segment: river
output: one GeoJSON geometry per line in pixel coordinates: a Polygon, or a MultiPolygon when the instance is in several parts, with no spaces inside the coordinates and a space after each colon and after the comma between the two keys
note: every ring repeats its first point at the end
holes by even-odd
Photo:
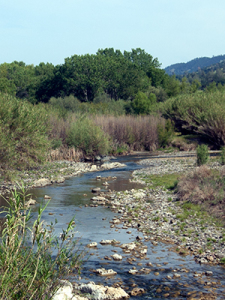
{"type": "Polygon", "coordinates": [[[90,207],[90,198],[94,196],[91,191],[93,187],[100,187],[104,190],[101,182],[96,180],[96,176],[109,177],[117,176],[117,179],[109,181],[109,189],[118,191],[135,188],[142,188],[141,184],[130,183],[129,180],[132,171],[142,167],[136,162],[146,156],[128,156],[119,158],[115,160],[127,164],[124,168],[105,171],[88,173],[67,179],[64,183],[48,186],[41,188],[32,189],[31,193],[38,203],[32,210],[35,217],[39,205],[47,202],[44,199],[44,195],[49,195],[51,199],[48,206],[43,215],[43,219],[48,223],[57,219],[56,230],[58,236],[71,218],[75,215],[77,237],[81,239],[82,244],[81,248],[87,251],[86,245],[92,242],[98,242],[97,249],[89,249],[89,259],[84,263],[81,275],[81,279],[71,276],[68,280],[79,282],[86,282],[93,281],[105,285],[112,285],[118,283],[124,288],[131,290],[135,285],[146,290],[146,292],[140,296],[136,296],[135,299],[187,299],[192,296],[192,299],[200,299],[202,293],[212,292],[216,294],[216,298],[208,298],[211,299],[225,299],[224,286],[225,288],[225,269],[219,266],[200,265],[195,262],[192,256],[181,256],[170,250],[171,245],[160,243],[154,247],[151,242],[143,242],[148,248],[148,253],[144,259],[136,259],[131,266],[127,259],[131,254],[125,254],[120,247],[109,245],[102,246],[99,241],[109,239],[114,239],[123,243],[129,243],[135,241],[137,235],[143,237],[142,234],[135,229],[129,228],[130,234],[119,226],[116,228],[111,228],[109,223],[115,215],[109,208],[101,206],[95,207],[90,207]],[[112,269],[116,271],[117,275],[110,278],[99,277],[93,270],[102,267],[108,269],[112,269]],[[134,267],[138,269],[145,267],[148,262],[152,263],[151,271],[149,274],[137,275],[131,275],[127,272],[134,267]],[[115,252],[124,256],[122,261],[105,260],[104,257],[114,254],[115,252]],[[204,276],[200,278],[194,276],[194,272],[201,273],[212,270],[214,276],[211,278],[204,276]],[[167,276],[173,277],[175,272],[182,274],[181,278],[168,279],[167,276]],[[204,283],[211,281],[211,286],[204,283]],[[184,272],[188,268],[188,273],[184,272]]]}

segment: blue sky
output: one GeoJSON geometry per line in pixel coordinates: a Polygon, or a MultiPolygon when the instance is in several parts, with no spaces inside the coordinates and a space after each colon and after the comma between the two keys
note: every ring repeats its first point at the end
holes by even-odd
{"type": "Polygon", "coordinates": [[[37,65],[41,62],[57,64],[62,64],[65,58],[73,55],[92,54],[96,53],[98,49],[111,48],[129,51],[133,48],[141,48],[159,60],[163,67],[180,62],[186,62],[194,58],[199,57],[225,54],[225,41],[224,37],[225,21],[225,0],[219,0],[120,0],[0,0],[0,36],[1,40],[0,53],[0,64],[5,62],[9,63],[15,60],[37,65]]]}

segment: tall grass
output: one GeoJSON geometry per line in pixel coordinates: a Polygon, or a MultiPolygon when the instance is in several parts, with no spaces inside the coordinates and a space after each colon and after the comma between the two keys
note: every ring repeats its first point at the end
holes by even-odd
{"type": "Polygon", "coordinates": [[[113,116],[98,116],[93,117],[94,122],[105,132],[112,138],[114,148],[121,147],[119,146],[125,145],[131,150],[135,150],[137,151],[142,150],[146,150],[153,151],[157,149],[158,145],[158,126],[161,125],[165,128],[165,119],[158,116],[121,116],[117,117],[113,116]]]}
{"type": "Polygon", "coordinates": [[[0,245],[0,291],[1,299],[51,299],[51,297],[59,286],[59,280],[68,274],[72,270],[78,270],[80,266],[82,253],[79,254],[75,249],[77,242],[74,238],[72,219],[68,224],[67,229],[63,231],[60,238],[54,235],[54,223],[47,227],[41,219],[43,212],[47,205],[39,208],[38,216],[30,226],[31,216],[31,212],[27,207],[26,202],[28,196],[22,187],[22,192],[14,191],[12,197],[8,202],[9,207],[5,209],[6,217],[0,245]]]}
{"type": "Polygon", "coordinates": [[[225,170],[223,166],[220,171],[211,170],[205,165],[201,165],[203,166],[198,167],[191,172],[187,174],[180,178],[178,184],[177,183],[178,196],[180,200],[202,205],[207,210],[212,214],[218,217],[222,217],[224,220],[225,212],[225,176],[225,170]]]}

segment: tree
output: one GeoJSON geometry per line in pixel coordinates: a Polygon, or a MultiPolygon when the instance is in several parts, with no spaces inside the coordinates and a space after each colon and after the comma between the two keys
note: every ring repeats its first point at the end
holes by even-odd
{"type": "Polygon", "coordinates": [[[156,103],[156,98],[155,94],[150,94],[148,98],[145,93],[141,92],[138,92],[135,98],[131,103],[131,105],[133,109],[135,114],[148,114],[152,111],[151,110],[152,105],[156,103]]]}

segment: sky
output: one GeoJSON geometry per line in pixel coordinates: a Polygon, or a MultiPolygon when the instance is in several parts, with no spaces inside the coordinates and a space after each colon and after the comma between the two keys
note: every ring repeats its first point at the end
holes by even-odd
{"type": "Polygon", "coordinates": [[[197,57],[210,57],[225,54],[225,40],[224,36],[225,24],[225,0],[108,0],[4,0],[0,0],[0,64],[5,62],[22,61],[28,64],[37,65],[42,62],[55,64],[64,64],[64,59],[73,55],[95,54],[100,49],[111,48],[129,51],[134,48],[141,48],[159,60],[162,68],[176,63],[187,62],[197,57]]]}

